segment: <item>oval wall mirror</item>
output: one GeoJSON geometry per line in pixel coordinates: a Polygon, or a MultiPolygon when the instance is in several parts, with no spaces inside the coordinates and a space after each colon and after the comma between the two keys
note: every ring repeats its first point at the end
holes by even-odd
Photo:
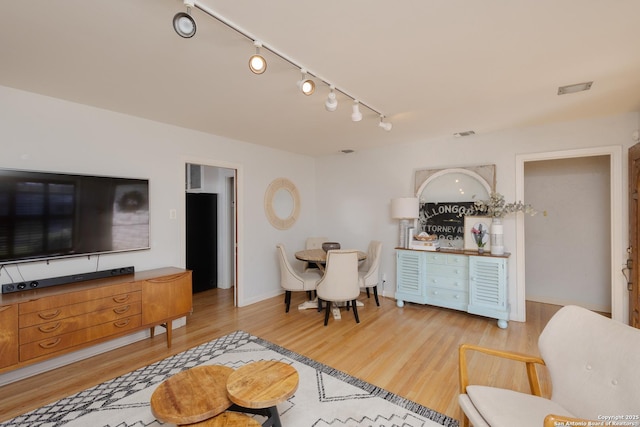
{"type": "Polygon", "coordinates": [[[272,226],[282,230],[290,228],[296,221],[299,215],[300,209],[300,199],[298,191],[295,185],[289,180],[285,178],[279,178],[270,183],[266,191],[264,202],[265,212],[268,219],[272,226]]]}

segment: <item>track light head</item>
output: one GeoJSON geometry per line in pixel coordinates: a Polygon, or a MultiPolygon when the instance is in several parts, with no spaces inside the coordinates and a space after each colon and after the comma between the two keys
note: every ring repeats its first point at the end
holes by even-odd
{"type": "Polygon", "coordinates": [[[330,92],[325,103],[325,106],[326,110],[331,112],[336,111],[338,103],[336,97],[334,90],[334,86],[330,86],[330,92]]]}
{"type": "Polygon", "coordinates": [[[177,34],[184,38],[190,38],[194,36],[196,32],[196,24],[194,20],[190,15],[191,8],[194,7],[194,0],[184,0],[184,4],[187,8],[187,13],[180,12],[175,15],[173,19],[173,27],[177,34]]]}
{"type": "Polygon", "coordinates": [[[251,71],[255,74],[261,74],[265,72],[267,67],[266,61],[264,57],[260,55],[260,48],[262,45],[259,41],[254,41],[254,45],[256,48],[256,54],[250,57],[249,62],[249,67],[251,71]]]}
{"type": "Polygon", "coordinates": [[[388,122],[384,122],[384,115],[380,115],[380,119],[379,126],[380,127],[386,131],[390,131],[392,128],[392,123],[388,122]]]}
{"type": "Polygon", "coordinates": [[[352,121],[357,122],[362,120],[362,114],[359,109],[359,103],[356,99],[352,108],[353,110],[351,117],[352,121]]]}
{"type": "Polygon", "coordinates": [[[307,78],[307,74],[306,70],[302,69],[301,70],[302,76],[301,80],[297,83],[298,87],[302,92],[303,93],[308,96],[314,93],[315,89],[315,82],[312,80],[307,78]]]}

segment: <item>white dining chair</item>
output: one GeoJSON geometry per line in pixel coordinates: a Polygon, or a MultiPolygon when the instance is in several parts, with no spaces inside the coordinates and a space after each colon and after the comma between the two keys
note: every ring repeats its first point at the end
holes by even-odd
{"type": "Polygon", "coordinates": [[[316,291],[318,298],[318,308],[322,308],[322,301],[326,302],[326,309],[324,322],[324,326],[327,326],[332,304],[334,302],[347,302],[347,307],[352,306],[356,323],[359,323],[356,300],[360,294],[360,289],[358,277],[358,255],[356,250],[342,250],[328,250],[324,275],[317,284],[316,291]]]}
{"type": "Polygon", "coordinates": [[[281,243],[276,245],[280,268],[280,283],[282,288],[285,289],[285,296],[286,312],[289,312],[292,291],[305,291],[310,292],[315,290],[318,282],[322,277],[319,270],[313,271],[308,271],[300,272],[295,270],[288,261],[284,244],[281,243]]]}
{"type": "MultiPolygon", "coordinates": [[[[308,237],[305,242],[305,249],[309,250],[310,249],[321,249],[323,243],[329,241],[328,237],[308,237]]],[[[318,271],[319,270],[317,265],[312,263],[304,262],[303,265],[303,271],[312,270],[318,271]]]]}
{"type": "Polygon", "coordinates": [[[380,306],[377,289],[379,282],[379,271],[382,248],[382,243],[379,241],[371,241],[368,248],[367,260],[366,261],[359,271],[359,286],[366,289],[367,297],[370,298],[370,293],[369,289],[372,288],[373,290],[375,301],[377,306],[380,306]]]}

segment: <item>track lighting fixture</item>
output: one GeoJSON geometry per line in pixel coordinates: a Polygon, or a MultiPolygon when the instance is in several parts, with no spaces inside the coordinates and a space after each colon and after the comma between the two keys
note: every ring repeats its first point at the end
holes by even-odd
{"type": "Polygon", "coordinates": [[[184,38],[190,38],[194,36],[196,32],[196,24],[193,18],[190,16],[191,10],[194,6],[194,0],[184,0],[184,4],[187,8],[187,13],[180,12],[175,15],[173,19],[173,27],[177,34],[184,38]]]}
{"type": "Polygon", "coordinates": [[[250,33],[230,22],[201,2],[196,5],[195,0],[182,0],[186,8],[186,12],[178,12],[173,19],[173,27],[177,34],[184,38],[192,38],[196,32],[196,24],[191,15],[191,9],[195,8],[233,30],[252,42],[256,49],[256,54],[251,56],[249,60],[249,69],[256,74],[261,74],[266,71],[267,65],[265,58],[259,53],[262,48],[267,49],[271,55],[279,58],[301,71],[303,77],[297,83],[298,88],[307,96],[315,92],[316,80],[330,87],[330,92],[325,102],[326,111],[336,111],[338,103],[335,92],[339,92],[345,97],[354,101],[351,119],[355,122],[361,121],[363,116],[360,110],[360,105],[380,116],[379,126],[387,131],[391,130],[392,124],[384,121],[383,113],[367,103],[361,102],[342,88],[338,88],[317,74],[309,73],[293,59],[275,49],[271,46],[264,46],[250,33]]]}
{"type": "Polygon", "coordinates": [[[384,115],[380,115],[380,119],[379,126],[380,127],[386,131],[390,131],[392,128],[392,123],[388,122],[384,122],[384,115]]]}
{"type": "Polygon", "coordinates": [[[254,41],[254,45],[256,48],[256,54],[250,57],[249,63],[249,67],[251,71],[255,74],[261,74],[265,72],[267,67],[266,61],[264,57],[260,55],[260,47],[262,47],[261,43],[257,41],[254,41]]]}
{"type": "Polygon", "coordinates": [[[359,101],[355,100],[354,99],[354,104],[352,108],[353,110],[351,117],[352,121],[356,122],[361,121],[363,116],[359,109],[359,101]]]}
{"type": "Polygon", "coordinates": [[[338,104],[334,90],[335,90],[335,88],[332,84],[330,87],[330,92],[325,103],[325,106],[326,110],[332,112],[336,110],[338,104]]]}
{"type": "Polygon", "coordinates": [[[301,91],[306,95],[308,96],[314,93],[315,89],[315,84],[313,80],[307,78],[307,74],[306,70],[302,69],[301,68],[302,77],[300,81],[298,81],[298,86],[301,91]]]}

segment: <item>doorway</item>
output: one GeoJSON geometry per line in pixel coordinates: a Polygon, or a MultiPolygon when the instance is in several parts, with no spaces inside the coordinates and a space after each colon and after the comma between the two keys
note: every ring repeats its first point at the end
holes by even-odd
{"type": "Polygon", "coordinates": [[[237,271],[238,267],[237,244],[237,212],[236,205],[238,172],[236,168],[217,165],[207,162],[196,161],[185,163],[186,190],[185,195],[185,266],[193,270],[194,292],[215,288],[234,289],[234,304],[237,305],[238,291],[237,271]]]}
{"type": "MultiPolygon", "coordinates": [[[[622,168],[622,149],[618,146],[609,146],[565,151],[529,154],[516,156],[516,200],[526,200],[525,191],[525,164],[529,162],[560,159],[566,159],[597,156],[607,156],[609,163],[609,196],[610,220],[608,226],[610,233],[609,249],[607,253],[610,266],[610,276],[606,282],[610,284],[611,306],[611,318],[625,323],[628,318],[628,304],[626,304],[626,286],[623,276],[620,272],[620,267],[624,262],[624,251],[619,248],[626,248],[626,236],[623,232],[623,201],[622,168]]],[[[520,321],[526,321],[526,311],[525,307],[526,293],[526,270],[525,230],[524,221],[518,220],[516,224],[517,256],[516,263],[516,282],[514,300],[516,307],[512,309],[513,320],[520,321]]]]}
{"type": "Polygon", "coordinates": [[[611,287],[609,281],[611,274],[610,258],[611,254],[610,178],[610,165],[609,156],[590,156],[525,162],[525,201],[540,210],[545,210],[534,217],[525,219],[526,300],[557,305],[578,305],[594,311],[611,313],[611,287]]]}

